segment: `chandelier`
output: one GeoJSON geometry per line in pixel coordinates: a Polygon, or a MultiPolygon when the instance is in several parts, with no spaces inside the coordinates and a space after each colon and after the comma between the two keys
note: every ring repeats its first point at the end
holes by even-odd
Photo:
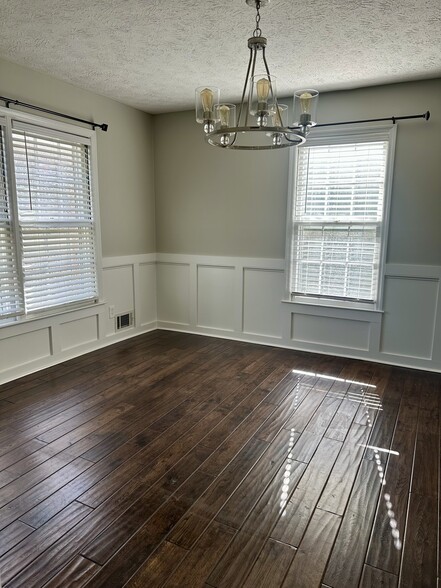
{"type": "Polygon", "coordinates": [[[236,119],[236,105],[228,103],[220,103],[220,88],[203,86],[196,89],[196,119],[203,127],[208,143],[221,148],[251,150],[276,149],[295,146],[304,143],[311,128],[316,125],[316,114],[319,92],[311,89],[295,91],[294,96],[293,124],[288,124],[288,105],[278,103],[276,91],[276,80],[270,73],[265,54],[267,42],[260,27],[260,8],[271,0],[246,0],[246,4],[256,8],[256,25],[252,36],[248,40],[250,55],[238,114],[236,119]],[[261,61],[262,73],[256,73],[258,61],[261,61]]]}

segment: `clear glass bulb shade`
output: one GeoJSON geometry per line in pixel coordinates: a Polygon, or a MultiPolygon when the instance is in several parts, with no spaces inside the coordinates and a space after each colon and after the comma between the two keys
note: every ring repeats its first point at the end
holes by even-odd
{"type": "Polygon", "coordinates": [[[196,121],[201,124],[203,124],[209,121],[213,123],[216,122],[216,108],[219,104],[220,92],[219,88],[215,87],[201,86],[195,90],[196,121]]]}
{"type": "MultiPolygon", "coordinates": [[[[288,124],[288,106],[285,104],[281,104],[277,103],[274,111],[270,116],[270,125],[274,128],[279,128],[281,127],[286,128],[288,124]]],[[[272,142],[274,146],[279,146],[283,144],[284,134],[275,130],[266,134],[272,138],[272,142]]]]}
{"type": "MultiPolygon", "coordinates": [[[[260,126],[266,126],[263,124],[259,125],[259,120],[262,122],[266,118],[275,110],[275,102],[277,97],[276,90],[276,80],[274,76],[269,76],[266,74],[258,74],[253,76],[250,81],[249,110],[250,114],[257,117],[259,127],[260,126]]],[[[265,122],[268,123],[267,119],[265,122]]]]}
{"type": "Polygon", "coordinates": [[[226,103],[221,103],[215,107],[215,120],[216,118],[218,128],[229,127],[234,127],[236,124],[236,107],[234,104],[226,103]]]}
{"type": "Polygon", "coordinates": [[[288,123],[288,105],[284,104],[277,103],[276,108],[275,106],[274,111],[271,116],[271,122],[272,126],[276,126],[287,127],[288,123]]]}
{"type": "Polygon", "coordinates": [[[312,89],[298,90],[294,94],[294,120],[293,122],[294,126],[314,126],[317,122],[317,109],[319,92],[312,89]]]}

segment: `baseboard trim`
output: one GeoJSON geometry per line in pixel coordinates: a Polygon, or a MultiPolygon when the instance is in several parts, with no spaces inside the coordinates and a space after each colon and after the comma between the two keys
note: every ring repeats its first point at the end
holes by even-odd
{"type": "Polygon", "coordinates": [[[123,332],[104,337],[92,343],[79,346],[59,353],[55,356],[46,357],[23,365],[4,372],[0,376],[0,385],[37,372],[83,355],[137,336],[157,330],[157,322],[155,321],[138,328],[131,328],[123,332]]]}
{"type": "Polygon", "coordinates": [[[275,338],[271,340],[262,336],[251,337],[247,336],[249,334],[232,333],[226,336],[224,332],[211,330],[201,329],[194,329],[182,328],[178,325],[171,326],[164,322],[158,321],[158,330],[177,332],[230,340],[246,342],[248,343],[297,351],[320,355],[334,356],[380,364],[435,373],[441,373],[441,368],[430,366],[424,367],[410,363],[400,363],[392,359],[388,360],[382,358],[358,355],[346,352],[342,353],[337,350],[317,349],[312,349],[305,347],[296,345],[288,345],[285,341],[275,338]]]}

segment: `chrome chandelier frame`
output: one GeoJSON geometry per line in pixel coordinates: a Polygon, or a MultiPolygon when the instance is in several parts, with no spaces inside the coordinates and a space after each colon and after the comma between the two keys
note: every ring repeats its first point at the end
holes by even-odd
{"type": "Polygon", "coordinates": [[[318,92],[314,90],[300,90],[294,94],[294,109],[293,118],[296,122],[291,126],[283,123],[283,110],[288,107],[279,104],[274,85],[274,79],[271,75],[266,57],[267,39],[263,36],[260,26],[260,8],[268,4],[271,0],[246,0],[247,5],[256,8],[256,25],[252,36],[247,40],[250,53],[237,119],[231,124],[230,116],[219,115],[219,110],[223,108],[235,118],[235,105],[215,104],[214,96],[217,91],[217,103],[220,91],[216,88],[197,88],[196,93],[196,120],[203,125],[206,141],[211,145],[226,149],[247,150],[257,150],[278,149],[302,145],[313,127],[321,127],[390,121],[394,124],[399,120],[419,118],[429,120],[430,112],[415,115],[379,118],[317,124],[314,119],[317,106],[318,92]],[[258,54],[261,54],[265,72],[261,80],[266,86],[266,97],[261,110],[259,106],[251,113],[251,106],[253,99],[255,73],[258,54]],[[271,108],[268,107],[268,98],[271,98],[271,108]],[[269,119],[274,124],[268,125],[269,119]],[[228,124],[224,123],[228,117],[228,124]]]}
{"type": "Polygon", "coordinates": [[[238,126],[222,128],[207,134],[206,139],[212,145],[226,148],[250,150],[277,149],[299,145],[306,141],[307,128],[303,132],[297,128],[285,127],[281,125],[266,127],[249,125],[250,114],[249,107],[249,101],[246,97],[250,82],[254,78],[258,51],[262,53],[262,58],[266,73],[270,82],[270,93],[281,124],[282,115],[273,86],[265,52],[267,43],[267,39],[263,37],[260,27],[260,8],[262,4],[261,0],[247,0],[247,5],[256,5],[256,26],[252,37],[248,39],[248,45],[250,52],[248,65],[243,88],[237,122],[238,126]],[[280,139],[280,144],[276,141],[269,145],[260,146],[254,145],[248,145],[244,146],[236,144],[238,133],[251,134],[258,132],[272,133],[273,138],[280,139]],[[221,139],[227,134],[232,134],[233,138],[228,145],[222,145],[221,139]],[[244,124],[240,126],[242,114],[244,124]],[[282,142],[284,138],[286,142],[282,142]]]}
{"type": "Polygon", "coordinates": [[[299,127],[283,126],[282,121],[282,111],[279,105],[265,54],[267,43],[267,39],[263,36],[260,26],[260,8],[269,3],[269,0],[246,0],[246,4],[256,8],[256,26],[253,32],[253,36],[248,39],[249,59],[236,125],[215,128],[216,121],[207,117],[203,120],[206,139],[211,145],[229,149],[252,150],[277,149],[299,145],[305,142],[307,134],[314,123],[312,121],[299,127]],[[247,95],[247,90],[251,93],[251,85],[255,75],[257,56],[261,53],[266,76],[269,82],[269,96],[272,100],[272,116],[269,112],[263,113],[261,117],[257,117],[257,124],[251,124],[250,99],[247,95]],[[250,142],[242,145],[240,139],[245,135],[250,140],[264,132],[266,139],[266,144],[261,145],[250,142]],[[271,116],[279,124],[267,126],[266,121],[271,116]]]}

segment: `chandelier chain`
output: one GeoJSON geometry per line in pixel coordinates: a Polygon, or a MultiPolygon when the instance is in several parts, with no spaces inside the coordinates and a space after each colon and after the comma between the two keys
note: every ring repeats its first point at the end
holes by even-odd
{"type": "Polygon", "coordinates": [[[258,37],[262,36],[262,31],[260,27],[260,21],[261,17],[260,12],[261,4],[260,0],[256,0],[256,27],[253,33],[253,37],[258,37]]]}

